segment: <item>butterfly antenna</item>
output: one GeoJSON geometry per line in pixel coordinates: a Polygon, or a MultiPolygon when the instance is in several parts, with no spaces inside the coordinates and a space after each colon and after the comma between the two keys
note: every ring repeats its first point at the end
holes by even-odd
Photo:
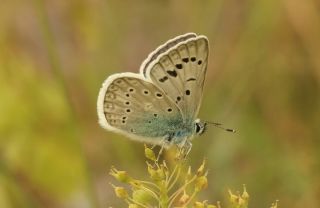
{"type": "Polygon", "coordinates": [[[235,133],[236,131],[237,130],[226,128],[224,128],[221,123],[212,122],[206,121],[206,123],[213,125],[218,128],[225,130],[225,131],[235,133]]]}

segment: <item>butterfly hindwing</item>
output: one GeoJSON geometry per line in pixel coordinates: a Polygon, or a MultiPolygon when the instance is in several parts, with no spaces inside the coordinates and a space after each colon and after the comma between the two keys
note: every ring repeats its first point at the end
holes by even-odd
{"type": "Polygon", "coordinates": [[[98,107],[99,121],[102,126],[107,129],[116,131],[127,135],[134,139],[150,143],[157,144],[161,142],[160,138],[164,138],[170,131],[174,131],[173,124],[178,123],[182,123],[182,116],[177,106],[171,102],[169,98],[165,96],[165,93],[159,88],[139,74],[130,73],[114,74],[106,80],[101,89],[98,100],[98,107]]]}
{"type": "Polygon", "coordinates": [[[175,45],[162,54],[158,55],[157,59],[150,63],[146,71],[146,77],[152,80],[153,83],[164,91],[169,98],[179,107],[183,116],[184,120],[194,120],[198,113],[201,102],[205,76],[206,72],[208,55],[208,40],[204,35],[190,38],[175,45]]]}

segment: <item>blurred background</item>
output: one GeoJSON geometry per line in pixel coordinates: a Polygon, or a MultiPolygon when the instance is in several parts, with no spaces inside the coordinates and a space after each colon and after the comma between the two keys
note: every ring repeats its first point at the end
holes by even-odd
{"type": "Polygon", "coordinates": [[[178,0],[149,1],[145,0],[131,1],[101,0],[34,0],[30,1],[12,0],[2,0],[0,11],[0,207],[6,208],[25,207],[84,207],[127,207],[124,203],[116,198],[109,183],[116,183],[108,174],[111,165],[127,170],[133,176],[140,177],[145,174],[145,161],[142,144],[131,141],[124,137],[104,130],[97,124],[96,103],[98,91],[104,79],[113,73],[130,71],[137,72],[141,63],[151,51],[169,39],[187,32],[207,35],[210,41],[210,55],[204,97],[199,118],[223,123],[226,127],[237,129],[237,134],[231,134],[213,127],[208,129],[206,134],[194,140],[189,162],[197,168],[204,157],[208,159],[209,177],[209,186],[201,197],[212,202],[226,200],[228,188],[242,191],[242,184],[246,184],[251,197],[251,207],[269,207],[277,198],[281,207],[320,207],[320,47],[320,2],[315,0],[260,0],[204,0],[200,1],[178,0]]]}

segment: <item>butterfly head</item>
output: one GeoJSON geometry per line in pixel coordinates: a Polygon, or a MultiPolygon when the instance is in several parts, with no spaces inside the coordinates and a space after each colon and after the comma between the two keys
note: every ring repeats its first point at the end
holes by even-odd
{"type": "Polygon", "coordinates": [[[202,135],[206,130],[207,123],[205,122],[200,121],[200,119],[196,119],[194,124],[195,126],[195,131],[196,135],[202,135]]]}

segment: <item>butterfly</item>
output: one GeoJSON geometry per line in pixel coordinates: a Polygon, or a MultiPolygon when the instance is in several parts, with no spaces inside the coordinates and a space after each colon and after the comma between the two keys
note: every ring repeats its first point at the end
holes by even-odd
{"type": "Polygon", "coordinates": [[[139,74],[127,72],[114,74],[108,77],[104,82],[100,90],[97,102],[97,107],[99,122],[103,128],[125,135],[134,140],[155,145],[159,145],[165,148],[175,145],[182,149],[188,154],[191,149],[192,145],[191,141],[193,137],[204,133],[206,128],[207,123],[201,121],[197,118],[202,98],[209,53],[208,40],[206,36],[200,35],[193,33],[187,33],[169,40],[151,53],[141,65],[139,74]]]}

